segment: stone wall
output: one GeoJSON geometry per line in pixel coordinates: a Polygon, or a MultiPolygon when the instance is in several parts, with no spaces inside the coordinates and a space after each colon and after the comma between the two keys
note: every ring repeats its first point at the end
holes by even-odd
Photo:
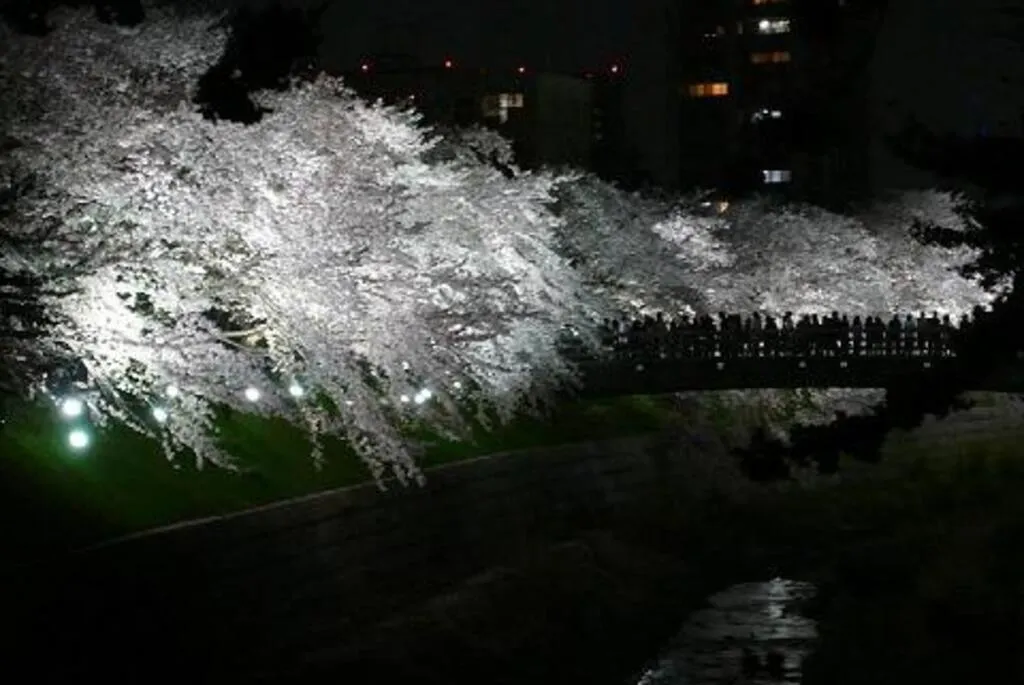
{"type": "Polygon", "coordinates": [[[177,681],[214,668],[230,672],[235,683],[241,672],[266,673],[287,669],[307,653],[346,641],[366,626],[538,541],[564,537],[634,503],[669,502],[685,479],[684,450],[667,448],[665,436],[645,436],[601,443],[566,446],[528,453],[502,454],[431,470],[425,488],[378,490],[372,486],[350,488],[126,539],[31,568],[8,571],[6,612],[23,644],[11,653],[32,656],[41,644],[56,658],[33,663],[32,670],[58,665],[61,672],[96,673],[105,680],[142,678],[138,664],[159,664],[156,675],[147,667],[144,678],[177,681]]]}

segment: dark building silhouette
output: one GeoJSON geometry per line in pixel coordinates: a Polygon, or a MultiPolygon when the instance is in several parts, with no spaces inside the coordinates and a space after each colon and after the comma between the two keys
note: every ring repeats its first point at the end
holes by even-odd
{"type": "Polygon", "coordinates": [[[593,168],[598,149],[615,128],[615,109],[618,105],[613,86],[588,76],[533,71],[525,67],[501,70],[459,65],[448,59],[437,65],[420,65],[412,58],[399,55],[381,55],[366,60],[355,69],[340,73],[346,83],[365,98],[414,107],[423,114],[426,123],[447,126],[485,125],[500,132],[512,141],[518,164],[527,168],[549,165],[568,165],[588,169],[593,168]]]}
{"type": "Polygon", "coordinates": [[[679,85],[680,186],[718,187],[732,192],[773,191],[829,205],[860,197],[869,188],[869,165],[868,66],[880,12],[873,0],[679,0],[680,28],[676,51],[682,81],[679,85]]]}

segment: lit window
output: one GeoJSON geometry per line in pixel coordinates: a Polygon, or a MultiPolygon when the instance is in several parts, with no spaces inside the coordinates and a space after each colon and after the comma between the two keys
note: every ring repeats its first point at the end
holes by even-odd
{"type": "Polygon", "coordinates": [[[755,64],[786,63],[791,61],[791,54],[787,51],[772,51],[770,52],[756,52],[751,54],[751,62],[755,64]]]}
{"type": "Polygon", "coordinates": [[[752,4],[756,6],[775,4],[780,4],[788,0],[752,0],[752,4]]]}
{"type": "Polygon", "coordinates": [[[717,83],[710,83],[690,84],[687,89],[688,94],[692,97],[719,97],[729,95],[729,83],[719,82],[717,83]]]}
{"type": "Polygon", "coordinates": [[[752,113],[751,117],[751,121],[755,123],[771,119],[780,119],[782,115],[781,111],[777,109],[771,109],[763,108],[752,113]]]}
{"type": "Polygon", "coordinates": [[[524,107],[524,97],[522,93],[500,93],[502,94],[488,95],[483,97],[481,101],[482,113],[484,117],[491,118],[497,118],[501,124],[507,122],[509,117],[508,113],[509,109],[518,109],[524,107]]]}
{"type": "Polygon", "coordinates": [[[757,25],[757,32],[761,34],[780,34],[790,32],[790,20],[785,18],[765,18],[760,20],[757,25]]]}
{"type": "Polygon", "coordinates": [[[790,170],[762,170],[763,180],[764,184],[779,184],[791,182],[791,177],[792,175],[790,170]]]}
{"type": "Polygon", "coordinates": [[[499,95],[499,100],[502,107],[509,108],[522,108],[524,105],[524,97],[522,93],[504,93],[499,95]]]}

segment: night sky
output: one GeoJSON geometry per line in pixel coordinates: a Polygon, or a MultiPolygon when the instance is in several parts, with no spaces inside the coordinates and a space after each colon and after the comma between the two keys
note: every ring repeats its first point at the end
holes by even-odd
{"type": "Polygon", "coordinates": [[[626,49],[630,16],[629,3],[606,0],[504,0],[500,3],[432,0],[377,0],[358,4],[341,2],[332,7],[327,19],[327,28],[333,40],[325,55],[331,62],[356,62],[364,53],[373,51],[414,53],[426,61],[441,61],[448,55],[465,64],[485,64],[496,67],[526,62],[539,68],[548,64],[558,70],[576,70],[595,67],[594,61],[604,62],[614,58],[626,49]]]}
{"type": "MultiPolygon", "coordinates": [[[[457,0],[375,0],[371,2],[334,1],[325,19],[324,61],[329,67],[355,67],[364,56],[376,53],[409,54],[430,64],[450,57],[465,65],[498,67],[525,64],[534,68],[573,71],[602,68],[612,63],[635,64],[644,61],[638,54],[644,50],[644,14],[649,14],[650,6],[666,0],[504,0],[498,3],[457,0]]],[[[889,13],[879,37],[872,75],[880,104],[895,100],[901,108],[911,109],[938,128],[966,133],[984,126],[992,133],[1020,131],[1019,111],[1024,101],[1024,77],[1020,48],[997,35],[1008,27],[992,10],[1008,0],[891,0],[889,13]]],[[[241,0],[252,5],[266,0],[241,0]]]]}
{"type": "MultiPolygon", "coordinates": [[[[404,54],[430,65],[452,57],[457,65],[513,68],[522,64],[532,69],[571,72],[603,69],[614,63],[623,65],[630,88],[630,110],[647,137],[671,138],[655,120],[644,121],[644,113],[663,105],[653,94],[666,90],[664,49],[650,34],[669,30],[660,8],[673,0],[505,0],[499,3],[458,0],[333,0],[324,20],[323,64],[332,69],[354,69],[365,57],[377,54],[404,54]]],[[[965,134],[1020,135],[1024,105],[1024,64],[1020,47],[1006,37],[1014,28],[993,9],[1008,4],[1008,0],[892,0],[879,35],[871,68],[872,128],[878,133],[896,131],[911,113],[934,131],[965,134]]],[[[924,178],[891,155],[878,135],[875,146],[877,182],[883,186],[919,185],[924,178]]],[[[262,4],[268,0],[220,0],[227,3],[262,4]]],[[[287,4],[310,4],[316,0],[285,0],[287,4]]]]}
{"type": "MultiPolygon", "coordinates": [[[[376,53],[406,53],[427,62],[439,62],[450,56],[461,64],[512,67],[524,62],[539,69],[545,66],[560,71],[578,71],[602,66],[621,59],[630,42],[630,21],[637,3],[608,0],[503,0],[499,3],[458,0],[376,0],[369,2],[335,0],[328,11],[324,25],[327,41],[322,55],[328,66],[342,68],[356,66],[365,55],[376,53]]],[[[249,5],[265,4],[265,0],[242,0],[249,5]]],[[[292,0],[286,4],[313,4],[299,0],[292,0]]]]}
{"type": "Polygon", "coordinates": [[[879,38],[873,68],[877,102],[882,105],[880,114],[885,120],[887,113],[897,117],[902,109],[910,109],[928,125],[936,129],[970,135],[985,127],[990,135],[1020,133],[1020,113],[1024,105],[1024,63],[1020,47],[1006,37],[1014,28],[993,9],[1013,3],[1001,0],[893,0],[879,38]],[[884,105],[893,100],[898,106],[887,111],[884,105]]]}

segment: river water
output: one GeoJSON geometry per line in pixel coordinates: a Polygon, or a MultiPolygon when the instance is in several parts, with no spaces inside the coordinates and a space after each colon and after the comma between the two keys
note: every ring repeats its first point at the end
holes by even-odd
{"type": "Polygon", "coordinates": [[[734,585],[709,597],[707,607],[689,614],[681,630],[656,660],[634,681],[634,685],[721,685],[729,682],[738,685],[767,685],[771,683],[801,683],[803,662],[812,650],[818,637],[815,621],[800,615],[801,604],[815,595],[815,587],[809,583],[776,578],[771,580],[734,585]],[[754,657],[763,665],[771,652],[782,658],[782,674],[771,675],[763,668],[754,670],[754,657]]]}

